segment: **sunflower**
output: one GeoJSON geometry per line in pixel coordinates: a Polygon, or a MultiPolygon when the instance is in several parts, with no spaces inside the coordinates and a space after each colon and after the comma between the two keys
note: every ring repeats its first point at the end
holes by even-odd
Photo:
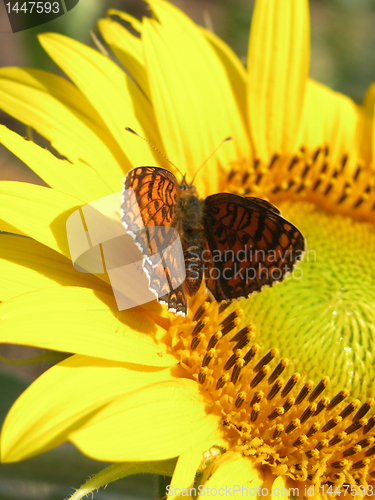
{"type": "Polygon", "coordinates": [[[140,21],[113,9],[98,25],[102,35],[127,72],[98,52],[59,34],[45,34],[39,38],[44,48],[71,80],[38,70],[5,68],[0,71],[0,104],[4,110],[45,137],[64,160],[1,126],[0,141],[44,179],[48,187],[5,181],[0,184],[1,230],[12,234],[1,234],[1,341],[40,347],[73,354],[47,371],[22,394],[8,414],[1,435],[1,458],[7,462],[23,460],[69,440],[90,457],[116,462],[75,494],[75,498],[119,477],[141,471],[173,474],[168,496],[198,493],[265,496],[271,494],[321,498],[347,493],[371,496],[375,477],[374,380],[372,368],[375,316],[375,268],[373,126],[375,86],[371,86],[361,106],[308,78],[309,56],[308,2],[301,0],[257,1],[253,17],[246,70],[228,46],[210,32],[197,26],[176,8],[161,0],[148,0],[154,16],[140,21]],[[83,205],[120,190],[124,174],[137,165],[165,164],[153,149],[124,130],[126,125],[134,129],[167,154],[190,179],[200,164],[227,135],[233,137],[198,175],[195,184],[202,197],[223,190],[268,199],[305,234],[309,250],[304,260],[283,283],[230,307],[208,301],[204,287],[190,301],[187,319],[168,313],[156,302],[119,312],[105,274],[82,274],[71,266],[65,227],[67,218],[83,205]],[[118,20],[131,24],[131,33],[118,20]]]}

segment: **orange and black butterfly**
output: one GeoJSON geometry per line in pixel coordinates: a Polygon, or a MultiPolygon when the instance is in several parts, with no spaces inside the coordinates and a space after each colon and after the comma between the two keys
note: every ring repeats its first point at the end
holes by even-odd
{"type": "Polygon", "coordinates": [[[305,248],[305,240],[300,231],[280,215],[280,211],[270,203],[261,199],[226,193],[214,194],[203,200],[199,198],[195,186],[183,182],[180,186],[173,174],[162,168],[143,165],[130,171],[124,180],[124,193],[131,188],[135,196],[122,198],[122,222],[144,254],[143,266],[148,276],[150,290],[175,313],[187,315],[187,304],[186,295],[194,296],[204,278],[207,289],[216,301],[230,301],[248,296],[283,279],[301,258],[305,248]],[[166,249],[176,233],[180,236],[185,266],[186,278],[181,285],[178,279],[181,274],[175,250],[164,253],[165,259],[156,266],[152,262],[152,256],[166,249]],[[149,232],[141,231],[142,227],[149,229],[157,226],[164,228],[163,232],[150,237],[149,232]]]}

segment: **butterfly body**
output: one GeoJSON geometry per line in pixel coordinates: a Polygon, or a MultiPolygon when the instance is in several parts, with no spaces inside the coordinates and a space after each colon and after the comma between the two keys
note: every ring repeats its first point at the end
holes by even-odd
{"type": "Polygon", "coordinates": [[[200,287],[203,276],[203,263],[200,257],[204,248],[204,232],[203,217],[204,205],[203,201],[199,199],[196,188],[192,185],[184,183],[180,185],[180,194],[178,210],[179,216],[179,223],[177,228],[179,232],[184,253],[184,257],[186,274],[186,278],[184,286],[186,291],[189,296],[194,296],[200,287]]]}
{"type": "Polygon", "coordinates": [[[178,226],[182,242],[187,241],[194,237],[199,235],[203,243],[203,234],[204,228],[202,223],[204,206],[202,202],[199,198],[195,187],[190,185],[182,184],[180,187],[180,194],[178,204],[178,211],[179,215],[178,226]]]}
{"type": "Polygon", "coordinates": [[[194,296],[204,279],[209,294],[217,301],[228,301],[245,297],[283,279],[301,258],[305,247],[304,238],[297,228],[283,218],[278,209],[265,200],[226,193],[214,194],[203,200],[199,198],[196,188],[192,184],[183,183],[179,185],[174,175],[164,169],[156,167],[138,167],[129,172],[124,181],[124,191],[131,189],[135,192],[132,201],[124,197],[122,207],[122,221],[144,254],[161,251],[170,241],[167,232],[162,242],[157,237],[147,240],[135,234],[141,226],[148,228],[155,226],[176,229],[180,237],[185,265],[186,278],[182,285],[173,286],[173,277],[177,272],[175,254],[166,252],[164,271],[168,279],[168,286],[161,288],[161,281],[150,277],[146,256],[144,264],[150,283],[150,290],[154,291],[160,301],[167,304],[170,311],[187,314],[186,295],[194,296]],[[140,215],[134,217],[136,203],[140,215]]]}

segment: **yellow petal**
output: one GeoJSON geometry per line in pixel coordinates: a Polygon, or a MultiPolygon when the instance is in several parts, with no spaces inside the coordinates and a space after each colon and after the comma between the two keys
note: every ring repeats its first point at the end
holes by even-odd
{"type": "Polygon", "coordinates": [[[1,434],[1,456],[3,461],[10,462],[21,460],[50,449],[66,441],[68,434],[79,428],[103,407],[119,397],[158,382],[173,380],[168,369],[159,370],[143,366],[142,368],[79,355],[74,355],[51,368],[40,377],[20,396],[7,415],[1,434]]]}
{"type": "Polygon", "coordinates": [[[296,147],[302,112],[306,80],[308,75],[309,63],[309,12],[307,0],[275,0],[269,1],[261,0],[256,2],[253,15],[250,36],[248,56],[248,112],[251,134],[257,155],[262,159],[267,162],[274,153],[293,153],[296,147]]]}
{"type": "Polygon", "coordinates": [[[367,90],[363,105],[363,109],[366,119],[366,126],[361,136],[362,140],[363,147],[367,149],[367,155],[365,155],[365,159],[370,163],[375,159],[375,84],[373,82],[367,90]]]}
{"type": "Polygon", "coordinates": [[[267,486],[264,481],[265,477],[261,467],[253,467],[251,461],[246,457],[244,457],[239,453],[229,451],[215,459],[211,466],[207,468],[201,482],[205,492],[210,491],[213,496],[213,488],[215,488],[218,496],[228,496],[242,499],[246,496],[257,499],[264,498],[271,498],[266,493],[266,488],[269,493],[268,483],[267,486]]]}
{"type": "Polygon", "coordinates": [[[134,30],[140,34],[141,34],[142,30],[142,24],[139,20],[127,13],[116,9],[110,9],[106,12],[107,16],[117,16],[124,21],[128,22],[134,30]]]}
{"type": "Polygon", "coordinates": [[[155,324],[144,308],[135,308],[120,312],[117,309],[113,296],[83,288],[73,287],[60,287],[44,289],[28,293],[0,304],[0,342],[30,345],[59,351],[77,353],[117,361],[153,366],[165,367],[176,364],[176,358],[166,353],[165,344],[154,341],[153,335],[163,330],[155,324]]]}
{"type": "MultiPolygon", "coordinates": [[[[200,29],[210,43],[220,58],[225,68],[237,103],[237,107],[242,117],[242,120],[246,127],[247,134],[249,133],[247,121],[247,112],[246,108],[247,98],[246,94],[247,92],[247,86],[248,76],[244,66],[233,50],[220,38],[210,31],[203,28],[200,29]]],[[[251,151],[249,155],[253,155],[251,151]]]]}
{"type": "MultiPolygon", "coordinates": [[[[58,159],[51,153],[47,150],[42,148],[34,143],[23,138],[14,132],[0,125],[0,142],[31,168],[35,172],[51,187],[75,197],[80,200],[87,203],[107,195],[113,193],[113,189],[106,181],[105,176],[98,175],[94,169],[86,163],[79,160],[74,164],[67,161],[58,159]]],[[[118,171],[117,180],[117,191],[121,186],[123,176],[118,171]]]]}
{"type": "MultiPolygon", "coordinates": [[[[98,20],[98,26],[102,36],[123,65],[145,94],[150,98],[150,91],[146,71],[142,43],[140,38],[135,36],[117,22],[109,18],[98,20]]],[[[117,11],[110,11],[114,14],[117,14],[117,11]]]]}
{"type": "Polygon", "coordinates": [[[311,486],[304,483],[298,483],[290,478],[286,476],[271,476],[272,486],[273,499],[275,496],[283,498],[291,498],[295,497],[300,498],[308,498],[318,500],[321,498],[318,491],[316,487],[311,489],[309,493],[307,493],[307,489],[311,486]]]}
{"type": "Polygon", "coordinates": [[[25,234],[14,226],[13,226],[0,218],[0,231],[5,231],[3,232],[14,234],[26,236],[25,234]]]}
{"type": "Polygon", "coordinates": [[[55,287],[59,284],[66,286],[77,286],[106,291],[107,287],[101,280],[91,274],[78,272],[74,268],[71,261],[50,249],[31,239],[10,235],[0,234],[0,301],[4,301],[27,292],[43,288],[55,287]]]}
{"type": "Polygon", "coordinates": [[[94,458],[112,461],[131,461],[161,460],[180,455],[204,440],[215,431],[217,424],[217,418],[205,411],[205,400],[201,395],[196,382],[188,379],[179,379],[172,382],[161,382],[132,393],[111,403],[96,414],[82,429],[71,434],[70,439],[76,445],[86,454],[94,458]]]}
{"type": "Polygon", "coordinates": [[[148,134],[148,139],[158,147],[157,136],[151,104],[132,80],[112,61],[96,51],[76,41],[62,35],[50,33],[38,36],[40,41],[47,52],[77,86],[90,102],[102,118],[113,136],[128,158],[129,163],[123,165],[124,172],[128,171],[131,167],[139,165],[151,165],[155,163],[153,151],[145,142],[138,139],[124,129],[128,126],[143,135],[148,134]]]}
{"type": "Polygon", "coordinates": [[[301,144],[303,144],[312,150],[318,147],[329,145],[329,154],[330,160],[333,164],[340,163],[344,155],[350,154],[350,159],[354,164],[358,158],[359,145],[357,135],[359,115],[357,107],[351,99],[339,93],[333,91],[327,87],[312,80],[308,80],[306,87],[305,103],[301,128],[301,144]]]}
{"type": "MultiPolygon", "coordinates": [[[[109,132],[105,124],[84,96],[74,85],[63,78],[53,74],[33,69],[11,68],[1,68],[0,73],[0,107],[17,119],[30,126],[51,142],[53,147],[77,166],[70,165],[70,169],[74,169],[74,177],[79,188],[85,191],[85,184],[76,176],[86,175],[88,184],[92,183],[91,179],[96,172],[95,178],[100,179],[102,184],[110,186],[115,191],[119,190],[119,184],[123,175],[121,165],[126,159],[123,153],[109,132]]],[[[51,179],[58,175],[51,167],[52,173],[45,168],[38,172],[37,165],[29,166],[52,187],[51,179]]],[[[61,176],[70,177],[69,165],[66,161],[60,168],[61,176]]]]}
{"type": "Polygon", "coordinates": [[[66,219],[76,210],[82,205],[81,201],[69,195],[41,186],[26,183],[9,181],[0,181],[0,211],[1,217],[6,223],[16,227],[18,230],[70,258],[70,253],[68,248],[66,232],[66,219]]]}
{"type": "Polygon", "coordinates": [[[188,172],[188,182],[202,163],[225,137],[232,136],[234,141],[225,144],[210,162],[209,166],[199,173],[196,184],[202,195],[207,194],[207,185],[213,193],[218,188],[217,169],[212,168],[219,159],[224,166],[231,160],[249,156],[248,140],[244,124],[225,69],[220,59],[211,45],[192,21],[175,7],[161,0],[153,0],[149,2],[160,23],[144,17],[143,24],[142,37],[151,92],[160,131],[168,156],[179,168],[183,173],[188,172]]]}
{"type": "MultiPolygon", "coordinates": [[[[187,489],[190,494],[190,488],[193,487],[195,478],[200,465],[204,459],[204,452],[207,450],[216,442],[213,436],[208,439],[199,443],[196,447],[192,447],[187,451],[179,456],[170,486],[170,490],[168,494],[168,500],[172,500],[176,498],[180,498],[182,490],[187,489]]],[[[190,497],[190,495],[186,495],[186,497],[190,497]]]]}

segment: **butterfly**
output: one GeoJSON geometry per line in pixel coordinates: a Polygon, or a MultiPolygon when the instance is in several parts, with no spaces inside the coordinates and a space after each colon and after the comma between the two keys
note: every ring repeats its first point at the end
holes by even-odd
{"type": "Polygon", "coordinates": [[[168,310],[178,314],[187,315],[187,296],[194,296],[204,280],[209,294],[219,303],[247,297],[265,287],[282,280],[302,257],[305,247],[304,237],[296,227],[284,219],[277,208],[263,199],[227,193],[214,194],[203,200],[199,198],[196,188],[184,180],[180,185],[172,173],[165,169],[151,166],[139,166],[129,172],[124,181],[122,208],[122,222],[144,255],[143,266],[149,279],[149,288],[158,298],[159,302],[167,304],[168,310]],[[185,269],[181,269],[175,247],[171,243],[176,239],[176,234],[180,236],[185,269]],[[164,258],[153,262],[152,258],[163,251],[164,258]],[[149,232],[157,227],[163,231],[149,232]],[[183,282],[181,271],[187,276],[183,282]]]}

